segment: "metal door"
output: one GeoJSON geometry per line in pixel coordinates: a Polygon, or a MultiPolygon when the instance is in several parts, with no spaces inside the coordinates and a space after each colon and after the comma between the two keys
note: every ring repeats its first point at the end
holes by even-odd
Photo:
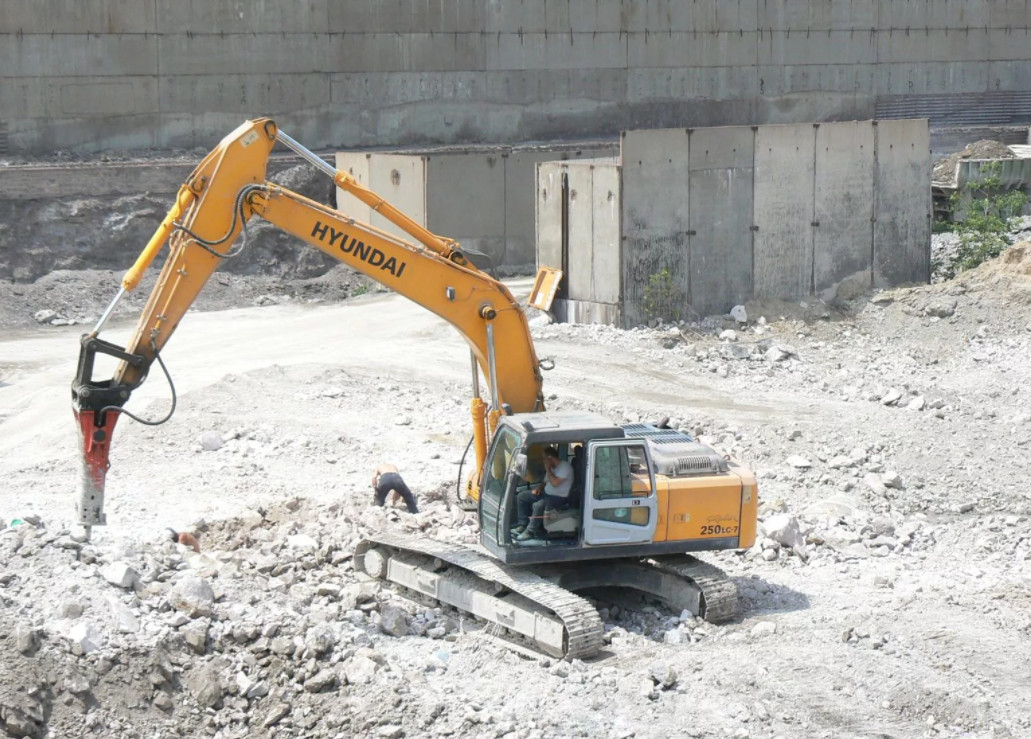
{"type": "Polygon", "coordinates": [[[655,481],[646,443],[640,440],[618,440],[589,441],[584,495],[583,514],[584,545],[589,546],[648,543],[653,540],[657,522],[657,501],[655,481]]]}
{"type": "Polygon", "coordinates": [[[481,523],[481,541],[486,547],[490,542],[499,543],[502,539],[501,533],[505,530],[504,512],[508,489],[511,479],[509,472],[511,464],[520,446],[519,435],[507,428],[501,428],[495,436],[480,477],[481,487],[479,502],[481,523]]]}

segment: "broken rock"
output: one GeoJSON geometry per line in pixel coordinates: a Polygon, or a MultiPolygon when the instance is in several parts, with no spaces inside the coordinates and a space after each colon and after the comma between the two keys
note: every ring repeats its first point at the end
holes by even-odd
{"type": "Polygon", "coordinates": [[[402,637],[407,635],[408,631],[408,617],[406,612],[400,607],[388,604],[383,606],[381,610],[380,626],[380,630],[387,634],[397,637],[402,637]]]}
{"type": "Polygon", "coordinates": [[[173,608],[183,612],[190,617],[211,616],[214,599],[214,593],[210,585],[204,579],[188,574],[177,582],[169,594],[169,601],[173,608]]]}
{"type": "Polygon", "coordinates": [[[101,569],[101,575],[110,583],[121,588],[131,588],[138,578],[138,574],[133,568],[124,562],[114,562],[101,569]]]}

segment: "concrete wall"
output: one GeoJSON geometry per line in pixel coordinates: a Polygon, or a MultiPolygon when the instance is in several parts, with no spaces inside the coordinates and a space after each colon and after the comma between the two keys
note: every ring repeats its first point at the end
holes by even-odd
{"type": "Polygon", "coordinates": [[[5,0],[0,15],[0,145],[12,152],[210,146],[245,118],[271,114],[293,136],[313,148],[500,142],[612,136],[629,129],[811,121],[928,117],[937,125],[1031,123],[1031,13],[1025,0],[674,0],[254,0],[5,0]]]}
{"type": "MultiPolygon", "coordinates": [[[[579,145],[564,145],[521,147],[485,147],[478,149],[444,149],[398,153],[372,152],[337,152],[336,167],[348,172],[417,222],[439,235],[457,240],[479,266],[526,268],[535,263],[536,233],[534,216],[536,183],[536,167],[539,162],[615,154],[617,146],[604,142],[585,142],[579,145]]],[[[341,212],[411,241],[409,236],[352,196],[337,189],[337,207],[341,212]]]]}
{"type": "Polygon", "coordinates": [[[562,306],[556,312],[572,320],[603,320],[631,326],[650,318],[646,299],[651,278],[666,269],[671,277],[671,317],[718,314],[751,299],[801,300],[813,294],[828,300],[874,287],[929,280],[931,208],[929,134],[927,120],[916,120],[631,131],[624,134],[617,180],[599,186],[599,171],[609,178],[611,169],[552,163],[539,167],[537,213],[539,262],[566,269],[562,306]],[[615,204],[619,203],[619,218],[599,217],[615,204]],[[620,239],[613,238],[611,227],[621,227],[620,239]],[[618,254],[618,280],[611,275],[618,254]],[[580,202],[590,192],[591,204],[580,202]]]}
{"type": "Polygon", "coordinates": [[[552,311],[561,322],[621,324],[622,285],[620,261],[621,221],[619,167],[617,160],[596,159],[582,162],[548,162],[540,164],[537,169],[538,193],[536,211],[539,265],[563,269],[564,275],[552,311]]]}

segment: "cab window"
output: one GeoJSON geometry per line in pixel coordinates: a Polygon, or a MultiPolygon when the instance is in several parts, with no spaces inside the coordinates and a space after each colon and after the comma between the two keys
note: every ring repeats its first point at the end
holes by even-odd
{"type": "Polygon", "coordinates": [[[518,435],[507,429],[502,429],[493,447],[492,455],[487,467],[487,478],[485,487],[487,492],[499,495],[504,491],[505,478],[512,459],[517,449],[519,441],[518,435]]]}
{"type": "Polygon", "coordinates": [[[646,496],[651,492],[650,480],[643,446],[605,446],[594,449],[594,474],[593,497],[598,500],[646,496]]]}

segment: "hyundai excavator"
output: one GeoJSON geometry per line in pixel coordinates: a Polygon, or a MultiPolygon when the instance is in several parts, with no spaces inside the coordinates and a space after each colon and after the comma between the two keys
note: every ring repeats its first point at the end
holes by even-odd
{"type": "Polygon", "coordinates": [[[471,409],[475,463],[464,497],[476,506],[480,525],[478,546],[461,546],[393,532],[367,533],[355,548],[354,569],[455,607],[493,624],[496,632],[525,647],[559,657],[590,657],[602,647],[603,625],[598,612],[582,592],[611,587],[629,587],[716,623],[734,617],[737,596],[734,585],[719,569],[692,556],[694,552],[751,547],[756,537],[758,494],[755,476],[738,462],[680,432],[652,424],[619,425],[595,413],[546,411],[543,401],[541,369],[524,311],[507,287],[473,264],[455,241],[435,235],[345,173],[338,171],[264,118],[243,123],[202,160],[181,187],[173,205],[121,283],[121,287],[90,333],[83,335],[72,397],[83,456],[76,511],[88,537],[93,526],[105,524],[104,501],[112,432],[121,414],[142,421],[124,407],[156,361],[164,371],[161,351],[214,270],[246,243],[246,223],[256,215],[442,317],[457,329],[470,346],[473,373],[471,409]],[[411,237],[403,239],[349,217],[265,179],[268,159],[279,141],[411,237]],[[517,537],[517,497],[541,481],[543,452],[549,447],[574,464],[573,492],[566,510],[544,510],[540,537],[517,537]],[[130,341],[123,348],[98,336],[123,295],[134,289],[166,243],[168,254],[130,341]],[[110,379],[93,379],[97,354],[118,360],[110,379]],[[488,399],[481,398],[480,373],[488,386],[488,399]]]}

